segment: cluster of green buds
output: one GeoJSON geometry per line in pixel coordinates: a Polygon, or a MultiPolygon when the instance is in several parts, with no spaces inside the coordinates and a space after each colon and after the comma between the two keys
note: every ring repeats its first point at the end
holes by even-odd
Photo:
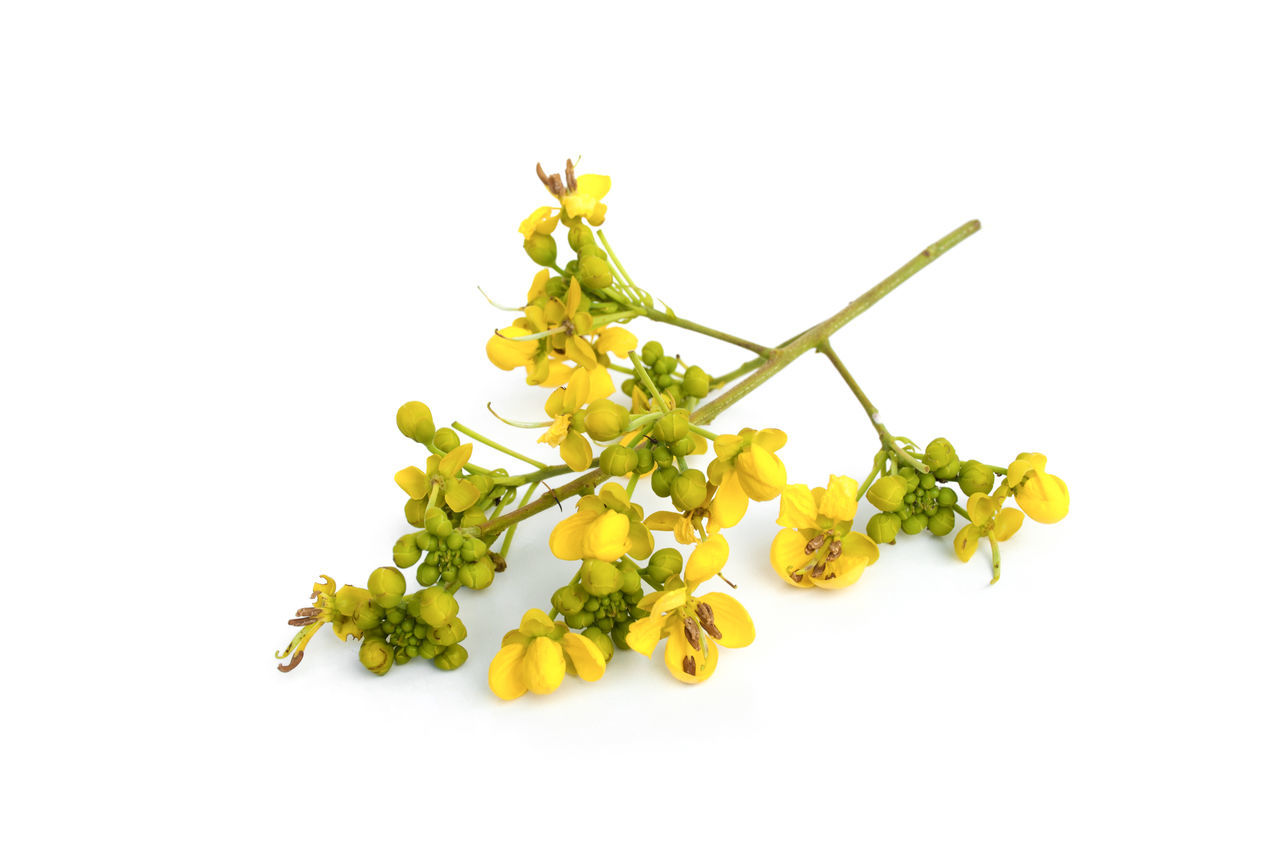
{"type": "MultiPolygon", "coordinates": [[[[597,635],[609,638],[620,648],[626,648],[625,637],[631,622],[644,614],[636,607],[644,594],[639,567],[629,558],[625,557],[614,563],[597,559],[586,559],[573,579],[552,594],[551,605],[561,615],[569,628],[583,630],[583,634],[599,644],[608,643],[598,639],[597,635]]],[[[612,654],[612,647],[600,646],[608,661],[612,654]]]]}
{"type": "MultiPolygon", "coordinates": [[[[868,520],[866,534],[878,544],[893,544],[899,532],[911,535],[927,530],[935,536],[944,537],[955,529],[958,495],[947,484],[959,476],[962,466],[950,442],[943,438],[934,439],[919,457],[927,466],[930,472],[921,472],[909,465],[896,465],[872,484],[866,493],[867,500],[881,512],[868,520]]],[[[893,462],[891,455],[883,450],[876,455],[880,465],[893,462]]]]}
{"type": "Polygon", "coordinates": [[[678,357],[665,354],[662,344],[656,340],[645,343],[640,352],[641,365],[645,378],[639,375],[624,380],[621,386],[622,391],[633,398],[633,403],[642,404],[651,397],[648,388],[651,384],[659,391],[667,395],[672,405],[692,409],[698,401],[707,396],[711,388],[711,376],[699,366],[686,366],[678,357]]]}
{"type": "Polygon", "coordinates": [[[457,669],[467,660],[467,650],[460,645],[468,632],[458,615],[459,606],[452,592],[445,586],[432,586],[407,595],[404,575],[395,567],[383,567],[375,570],[369,577],[367,589],[348,586],[338,592],[338,608],[348,607],[363,633],[359,656],[361,663],[374,674],[383,675],[395,664],[403,664],[415,658],[429,659],[436,667],[443,670],[457,669]]]}

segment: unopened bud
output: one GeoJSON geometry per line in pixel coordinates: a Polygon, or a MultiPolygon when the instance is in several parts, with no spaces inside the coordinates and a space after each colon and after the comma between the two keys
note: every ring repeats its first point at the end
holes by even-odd
{"type": "Polygon", "coordinates": [[[621,445],[611,445],[604,449],[600,457],[599,468],[611,476],[617,477],[626,475],[635,470],[638,464],[638,456],[636,450],[621,445]]]}
{"type": "Polygon", "coordinates": [[[691,469],[678,475],[672,483],[670,496],[676,508],[681,511],[691,511],[698,507],[705,501],[707,493],[707,483],[703,473],[695,469],[691,469]]]}
{"type": "Polygon", "coordinates": [[[460,645],[455,644],[446,647],[442,650],[432,659],[432,663],[439,669],[447,671],[458,669],[465,663],[468,657],[468,651],[460,645]]]}
{"type": "Polygon", "coordinates": [[[689,431],[689,414],[687,410],[680,409],[671,412],[658,419],[653,432],[657,439],[670,443],[685,437],[689,431]]]}
{"type": "Polygon", "coordinates": [[[441,586],[436,585],[427,588],[420,592],[418,617],[432,627],[439,627],[457,615],[459,607],[455,598],[441,586]]]}
{"type": "Polygon", "coordinates": [[[584,251],[578,262],[578,268],[576,276],[582,286],[591,289],[599,290],[609,287],[612,282],[612,272],[606,260],[584,251]]]}
{"type": "Polygon", "coordinates": [[[668,577],[680,573],[683,567],[683,558],[680,552],[676,549],[668,547],[655,551],[649,560],[647,569],[651,584],[662,587],[668,577]]]}
{"type": "Polygon", "coordinates": [[[555,264],[557,253],[557,247],[555,239],[551,235],[534,232],[524,243],[524,248],[528,256],[538,265],[549,267],[555,264]]]}
{"type": "Polygon", "coordinates": [[[626,430],[630,423],[630,415],[622,406],[608,399],[599,399],[592,402],[586,409],[584,420],[585,430],[590,437],[599,442],[603,442],[615,439],[626,430]]]}
{"type": "Polygon", "coordinates": [[[374,601],[383,608],[389,608],[398,605],[402,598],[406,588],[406,582],[403,574],[397,569],[393,567],[381,567],[372,572],[368,580],[368,589],[374,601]]]}
{"type": "Polygon", "coordinates": [[[431,412],[428,406],[418,401],[412,401],[400,406],[396,416],[397,426],[401,433],[412,440],[426,445],[430,443],[435,432],[435,428],[431,412]]]}
{"type": "Polygon", "coordinates": [[[393,664],[393,654],[390,647],[383,640],[366,638],[362,643],[359,652],[360,662],[370,671],[380,676],[388,672],[393,664]]]}
{"type": "Polygon", "coordinates": [[[940,508],[934,515],[928,518],[927,523],[929,531],[936,536],[942,537],[947,535],[954,529],[955,523],[955,514],[953,510],[949,508],[940,508]]]}
{"type": "Polygon", "coordinates": [[[868,521],[866,534],[878,544],[892,544],[895,540],[898,532],[903,524],[897,515],[888,512],[875,515],[868,521]]]}
{"type": "Polygon", "coordinates": [[[393,546],[393,560],[396,566],[402,568],[408,568],[414,566],[421,558],[422,552],[417,543],[416,534],[408,534],[399,538],[393,546]]]}
{"type": "Polygon", "coordinates": [[[869,502],[881,511],[892,512],[899,510],[903,505],[905,497],[910,489],[905,479],[900,475],[890,475],[879,479],[870,487],[866,495],[869,502]]]}
{"type": "Polygon", "coordinates": [[[592,596],[605,596],[621,589],[623,581],[621,571],[612,563],[596,559],[586,559],[583,564],[581,575],[581,584],[583,589],[592,596]]]}
{"type": "Polygon", "coordinates": [[[566,615],[575,614],[582,610],[589,597],[585,590],[579,585],[574,583],[556,589],[551,598],[551,604],[562,614],[566,615]]]}

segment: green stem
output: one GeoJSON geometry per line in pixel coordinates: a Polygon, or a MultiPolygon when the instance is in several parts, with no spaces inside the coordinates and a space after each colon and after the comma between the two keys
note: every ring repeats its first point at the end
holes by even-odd
{"type": "Polygon", "coordinates": [[[717,388],[749,372],[758,367],[765,362],[767,358],[763,356],[760,356],[746,361],[737,368],[721,376],[713,378],[710,383],[712,388],[717,388]]]}
{"type": "Polygon", "coordinates": [[[642,382],[650,395],[664,415],[670,411],[639,356],[633,349],[628,353],[635,369],[636,374],[642,382]]]}
{"type": "Polygon", "coordinates": [[[873,467],[867,475],[858,491],[857,500],[861,500],[877,478],[883,469],[886,456],[884,451],[880,451],[875,455],[873,467]]]}
{"type": "Polygon", "coordinates": [[[679,327],[741,347],[760,355],[768,355],[772,350],[766,346],[717,330],[695,322],[672,315],[654,308],[646,307],[643,315],[650,320],[679,327]]]}
{"type": "MultiPolygon", "coordinates": [[[[500,549],[499,555],[505,560],[511,546],[515,530],[517,526],[513,524],[508,527],[500,549]]],[[[533,482],[526,490],[517,507],[517,509],[524,507],[528,502],[537,486],[538,482],[533,482]]]]}
{"type": "Polygon", "coordinates": [[[922,474],[929,473],[929,467],[919,460],[904,451],[881,422],[878,409],[874,406],[835,352],[828,338],[818,344],[817,349],[825,355],[848,385],[863,408],[880,438],[884,448],[895,453],[901,460],[910,465],[922,474]]]}
{"type": "Polygon", "coordinates": [[[463,425],[459,421],[455,421],[450,424],[453,429],[462,433],[477,441],[539,469],[546,469],[548,465],[528,457],[493,440],[463,425]]]}
{"type": "Polygon", "coordinates": [[[993,576],[988,585],[994,585],[1000,579],[1000,554],[998,544],[994,537],[988,536],[988,540],[992,550],[992,566],[993,576]]]}

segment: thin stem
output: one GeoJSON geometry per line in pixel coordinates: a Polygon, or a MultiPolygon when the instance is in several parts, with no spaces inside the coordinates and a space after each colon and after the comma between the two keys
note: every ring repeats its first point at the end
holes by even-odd
{"type": "MultiPolygon", "coordinates": [[[[505,560],[511,546],[515,530],[517,526],[513,524],[508,527],[500,549],[499,555],[505,560]]],[[[538,482],[535,481],[529,485],[519,503],[517,509],[524,507],[528,502],[537,486],[538,482]]]]}
{"type": "Polygon", "coordinates": [[[898,455],[901,460],[910,465],[923,474],[929,473],[929,466],[906,453],[898,444],[881,421],[878,409],[874,406],[835,352],[828,338],[818,343],[817,350],[825,355],[848,385],[863,408],[880,438],[883,446],[898,455]]]}
{"type": "Polygon", "coordinates": [[[664,415],[670,411],[639,356],[633,349],[628,354],[635,368],[635,372],[664,415]]]}
{"type": "Polygon", "coordinates": [[[450,424],[453,429],[462,433],[477,441],[539,469],[546,469],[548,465],[528,457],[493,440],[463,425],[458,420],[450,424]]]}
{"type": "Polygon", "coordinates": [[[760,356],[746,361],[737,368],[721,376],[713,378],[710,383],[712,388],[717,388],[747,373],[765,363],[767,359],[765,356],[760,356]]]}
{"type": "Polygon", "coordinates": [[[1000,578],[1000,554],[998,544],[994,537],[988,536],[988,540],[992,550],[992,566],[993,576],[988,585],[994,585],[1000,578]]]}
{"type": "Polygon", "coordinates": [[[686,319],[681,318],[653,308],[646,307],[643,315],[650,320],[679,327],[735,345],[761,355],[767,355],[773,350],[768,347],[706,326],[686,319]]]}
{"type": "Polygon", "coordinates": [[[875,455],[873,466],[867,475],[858,491],[857,500],[861,500],[882,471],[886,457],[885,452],[882,450],[875,455]]]}

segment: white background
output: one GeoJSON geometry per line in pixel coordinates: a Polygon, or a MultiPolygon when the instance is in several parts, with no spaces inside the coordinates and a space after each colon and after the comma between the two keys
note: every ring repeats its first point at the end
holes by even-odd
{"type": "MultiPolygon", "coordinates": [[[[479,846],[482,837],[532,846],[720,845],[746,836],[794,846],[1275,846],[1277,831],[1275,460],[1276,23],[1270,3],[475,5],[225,3],[6,4],[0,16],[0,352],[3,356],[2,555],[9,603],[3,809],[12,846],[97,841],[145,846],[479,846]],[[375,680],[327,633],[287,677],[273,659],[318,573],[360,583],[404,530],[394,471],[422,457],[394,428],[395,408],[406,399],[517,441],[483,411],[489,399],[516,415],[536,413],[541,395],[486,363],[482,343],[501,318],[475,291],[518,302],[533,272],[514,227],[544,196],[532,167],[582,155],[581,171],[613,175],[606,231],[635,278],[686,316],[773,342],[830,313],[952,228],[977,216],[985,229],[838,334],[835,342],[896,433],[951,439],[963,453],[997,461],[1037,449],[1072,487],[1072,514],[1058,526],[1027,525],[1005,548],[1004,580],[989,589],[986,553],[961,566],[945,542],[907,538],[847,592],[824,594],[784,588],[766,563],[776,506],[756,506],[732,535],[732,573],[759,632],[752,648],[726,652],[708,685],[680,686],[655,659],[620,654],[602,681],[504,705],[489,694],[484,672],[502,634],[570,575],[545,549],[548,515],[521,532],[508,570],[487,593],[462,598],[472,661],[453,674],[416,663],[375,680]]],[[[790,478],[818,485],[832,472],[863,477],[875,445],[871,427],[823,360],[806,357],[720,420],[721,428],[782,426],[790,478]]],[[[730,348],[636,321],[631,327],[720,373],[741,360],[730,348]]]]}

